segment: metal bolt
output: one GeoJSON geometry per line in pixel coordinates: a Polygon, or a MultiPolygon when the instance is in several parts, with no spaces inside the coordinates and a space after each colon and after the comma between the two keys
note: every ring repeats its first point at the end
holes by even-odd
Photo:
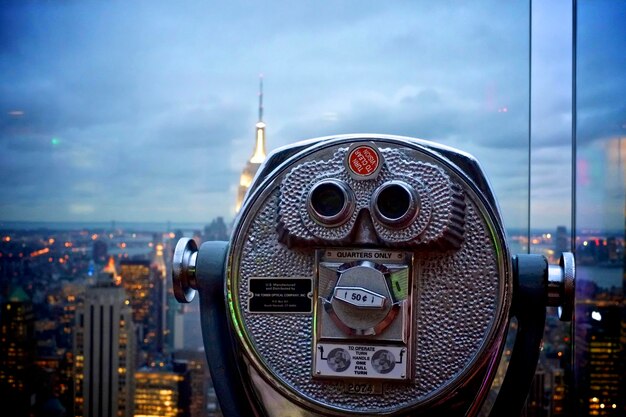
{"type": "Polygon", "coordinates": [[[561,254],[559,265],[549,265],[548,270],[547,301],[548,306],[557,307],[558,318],[562,321],[571,321],[573,314],[575,294],[575,262],[574,255],[568,251],[561,254]]]}

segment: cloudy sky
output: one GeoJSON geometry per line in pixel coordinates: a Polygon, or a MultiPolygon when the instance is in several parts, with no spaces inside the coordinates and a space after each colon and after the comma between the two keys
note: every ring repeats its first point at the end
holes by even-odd
{"type": "MultiPolygon", "coordinates": [[[[339,133],[370,132],[406,135],[442,142],[477,155],[492,183],[509,227],[527,226],[529,107],[529,26],[528,3],[493,1],[464,2],[398,1],[288,2],[191,1],[175,2],[118,2],[75,1],[3,2],[0,11],[0,221],[174,221],[205,222],[219,215],[232,218],[239,174],[253,148],[259,72],[264,74],[268,148],[272,149],[302,139],[339,133]]],[[[532,122],[533,154],[532,223],[539,228],[569,222],[571,101],[571,35],[567,2],[535,2],[533,22],[533,99],[532,122]]],[[[590,219],[606,218],[611,193],[623,188],[622,168],[616,168],[619,181],[607,190],[593,186],[603,178],[596,165],[606,166],[606,142],[620,135],[625,123],[623,57],[620,72],[605,65],[602,75],[593,62],[579,72],[591,86],[602,76],[602,85],[577,93],[587,104],[579,142],[591,150],[588,157],[583,148],[579,153],[591,198],[604,198],[602,207],[590,207],[590,219]]],[[[606,39],[596,33],[578,44],[587,51],[579,66],[625,49],[626,25],[615,23],[606,39]]],[[[589,26],[600,30],[607,18],[625,22],[625,7],[609,1],[589,12],[589,26]]],[[[608,224],[594,220],[589,227],[604,227],[608,224]]]]}

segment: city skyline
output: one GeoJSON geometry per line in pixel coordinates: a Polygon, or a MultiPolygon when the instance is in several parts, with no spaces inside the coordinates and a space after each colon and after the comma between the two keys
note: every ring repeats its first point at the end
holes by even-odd
{"type": "MultiPolygon", "coordinates": [[[[144,309],[155,307],[143,304],[146,299],[134,297],[134,283],[149,277],[148,264],[155,267],[153,278],[158,279],[162,271],[157,267],[164,262],[171,275],[171,256],[162,256],[171,252],[176,241],[183,236],[192,236],[198,241],[225,240],[227,229],[222,220],[217,220],[192,232],[142,232],[136,229],[126,230],[116,223],[114,229],[85,229],[65,232],[46,229],[19,231],[1,231],[0,236],[0,287],[14,293],[22,286],[27,295],[0,297],[2,303],[17,301],[31,303],[36,313],[31,320],[37,342],[37,356],[27,361],[42,369],[48,379],[56,375],[60,378],[52,384],[52,394],[33,386],[37,393],[36,410],[44,407],[46,398],[53,398],[68,410],[83,403],[88,385],[81,392],[75,384],[73,394],[69,385],[78,373],[89,376],[81,367],[89,361],[87,335],[97,335],[93,326],[104,326],[104,334],[111,334],[110,323],[96,315],[93,324],[88,312],[99,311],[106,291],[117,291],[116,304],[126,309],[125,323],[133,322],[137,335],[150,335],[151,331],[141,331],[144,309]],[[71,351],[74,346],[74,369],[63,352],[71,351]]],[[[169,347],[168,358],[152,353],[155,345],[137,343],[135,352],[141,359],[134,366],[103,363],[104,368],[117,369],[119,374],[137,378],[133,400],[137,411],[150,407],[160,390],[168,390],[168,397],[158,397],[172,405],[185,398],[189,386],[194,385],[192,398],[199,401],[196,410],[215,410],[216,400],[205,378],[207,367],[198,370],[195,380],[171,372],[179,357],[195,368],[204,364],[204,358],[195,361],[182,351],[197,353],[201,345],[198,303],[185,306],[185,323],[178,323],[167,312],[179,314],[180,305],[169,303],[174,299],[170,293],[168,303],[159,296],[155,298],[168,318],[167,323],[166,340],[169,347]],[[146,385],[146,375],[163,375],[164,381],[150,376],[151,383],[146,385]],[[181,383],[176,394],[175,380],[181,383]],[[197,392],[205,392],[207,396],[198,396],[197,392]],[[169,353],[174,354],[170,363],[169,353]],[[177,339],[185,339],[179,345],[177,339]]],[[[579,314],[576,333],[583,336],[594,322],[604,317],[606,304],[623,309],[623,292],[624,238],[585,235],[577,244],[578,306],[588,310],[587,318],[579,314]]],[[[564,326],[549,314],[541,362],[535,383],[539,384],[533,392],[538,401],[527,416],[542,416],[544,407],[563,408],[563,397],[555,398],[564,383],[549,382],[553,376],[562,378],[571,346],[568,325],[564,326]]],[[[533,244],[533,253],[543,253],[553,265],[563,247],[569,247],[567,230],[561,229],[553,233],[533,234],[529,243],[524,235],[510,236],[514,244],[533,244]]],[[[580,398],[585,409],[608,404],[607,413],[623,406],[613,393],[609,395],[595,392],[580,398]]],[[[593,374],[595,368],[578,358],[577,367],[582,372],[593,374]]],[[[615,379],[620,371],[615,366],[600,376],[615,379]]],[[[158,294],[158,287],[150,284],[141,284],[145,288],[158,294]]],[[[607,322],[613,333],[616,327],[613,322],[607,322]]],[[[110,337],[109,342],[115,344],[117,339],[110,337]]],[[[587,355],[587,348],[578,354],[587,355]]],[[[3,364],[8,371],[13,369],[3,364]]]]}
{"type": "MultiPolygon", "coordinates": [[[[0,193],[0,221],[178,221],[203,222],[218,216],[233,218],[238,176],[254,147],[255,97],[258,72],[265,72],[268,149],[315,136],[366,131],[405,135],[434,140],[469,151],[479,158],[491,180],[509,228],[527,226],[528,51],[528,4],[504,5],[489,1],[472,6],[422,5],[416,14],[411,3],[328,6],[291,5],[277,11],[260,5],[224,4],[217,7],[190,1],[185,8],[140,3],[103,5],[95,2],[34,4],[7,2],[0,11],[1,32],[0,91],[0,193]],[[451,25],[459,29],[454,35],[446,31],[451,25]],[[485,19],[499,24],[482,25],[485,19]]],[[[533,226],[544,227],[567,223],[569,191],[569,138],[570,84],[562,72],[570,52],[550,45],[568,45],[568,33],[544,24],[533,36],[544,36],[533,47],[534,65],[544,70],[533,79],[534,87],[545,98],[533,109],[534,184],[533,226]]],[[[580,144],[593,147],[596,140],[622,132],[620,92],[626,84],[623,74],[607,71],[606,83],[579,97],[591,104],[580,144]],[[598,91],[607,93],[607,100],[596,101],[598,91]]],[[[593,198],[596,166],[606,157],[600,147],[586,165],[593,198]]],[[[562,5],[537,5],[537,21],[567,9],[562,5]]],[[[592,210],[585,218],[589,227],[603,227],[602,214],[592,210]]],[[[594,56],[580,56],[582,66],[594,56]]],[[[617,36],[626,29],[615,24],[617,36]]],[[[610,47],[600,43],[597,54],[610,47]]],[[[583,81],[595,86],[593,78],[583,81]]]]}

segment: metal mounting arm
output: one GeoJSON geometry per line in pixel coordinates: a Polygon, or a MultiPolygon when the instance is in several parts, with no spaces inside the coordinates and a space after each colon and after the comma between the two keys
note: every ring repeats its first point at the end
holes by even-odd
{"type": "Polygon", "coordinates": [[[200,297],[202,329],[206,355],[221,410],[224,416],[233,417],[246,417],[255,415],[251,405],[254,401],[244,387],[235,359],[236,355],[228,326],[224,285],[224,272],[228,242],[206,242],[198,249],[194,240],[185,237],[177,243],[174,254],[172,276],[174,293],[177,300],[182,303],[190,303],[198,292],[200,297]]]}
{"type": "Polygon", "coordinates": [[[544,331],[547,306],[558,307],[559,320],[570,321],[573,315],[575,287],[575,265],[573,253],[566,252],[561,255],[559,266],[548,265],[546,258],[540,255],[518,255],[513,257],[514,285],[514,296],[511,314],[517,318],[518,326],[515,343],[504,381],[490,415],[492,417],[520,415],[528,395],[528,391],[535,373],[540,351],[540,346],[544,331]]]}

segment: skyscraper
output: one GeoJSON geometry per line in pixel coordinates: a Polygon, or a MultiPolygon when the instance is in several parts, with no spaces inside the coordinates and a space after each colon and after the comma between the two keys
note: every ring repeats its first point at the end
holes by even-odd
{"type": "Polygon", "coordinates": [[[151,295],[153,303],[153,316],[152,320],[154,329],[154,345],[156,352],[165,353],[166,347],[166,338],[168,330],[166,323],[166,315],[167,267],[164,255],[165,246],[159,242],[154,245],[155,250],[153,262],[151,266],[154,287],[151,295]]]}
{"type": "Polygon", "coordinates": [[[568,235],[566,226],[557,226],[555,237],[555,245],[554,249],[557,256],[560,256],[560,253],[570,251],[568,243],[569,236],[568,235]]]}
{"type": "Polygon", "coordinates": [[[266,125],[263,121],[263,80],[261,76],[260,81],[258,120],[256,127],[255,146],[252,155],[244,168],[240,177],[236,207],[236,211],[239,211],[246,193],[251,184],[254,177],[260,166],[264,161],[266,157],[265,142],[265,129],[266,125]]]}
{"type": "Polygon", "coordinates": [[[190,417],[219,417],[221,414],[213,386],[204,351],[194,350],[183,350],[174,352],[174,361],[187,363],[187,369],[189,370],[190,378],[191,398],[189,403],[190,417]]]}
{"type": "Polygon", "coordinates": [[[135,334],[131,311],[127,295],[123,288],[113,284],[110,277],[106,279],[101,278],[96,287],[86,290],[84,303],[77,310],[74,338],[75,415],[87,417],[121,416],[128,417],[133,415],[132,402],[135,364],[134,360],[135,342],[135,334]]]}
{"type": "Polygon", "coordinates": [[[175,362],[171,364],[158,363],[150,367],[145,366],[139,369],[136,373],[135,416],[182,417],[190,417],[190,376],[186,362],[175,362]]]}
{"type": "Polygon", "coordinates": [[[92,259],[97,263],[101,264],[105,263],[107,258],[108,252],[108,248],[106,243],[102,240],[98,239],[93,242],[92,253],[92,259]]]}
{"type": "Polygon", "coordinates": [[[576,315],[577,325],[577,332],[576,336],[577,352],[576,363],[580,373],[576,378],[579,384],[578,395],[583,412],[589,415],[608,416],[624,415],[626,408],[625,400],[626,396],[626,383],[624,379],[626,352],[621,343],[623,336],[624,310],[619,304],[608,301],[596,301],[577,305],[576,315]]]}
{"type": "Polygon", "coordinates": [[[0,398],[12,400],[3,402],[3,413],[10,415],[26,415],[29,409],[30,402],[32,375],[32,367],[36,353],[35,326],[35,317],[31,300],[21,287],[17,286],[13,288],[8,297],[0,306],[0,398]]]}
{"type": "Polygon", "coordinates": [[[129,297],[132,310],[133,321],[139,326],[139,346],[145,351],[150,353],[161,352],[163,344],[162,340],[164,319],[162,311],[163,307],[165,286],[163,273],[157,266],[153,267],[149,260],[121,260],[120,265],[121,282],[129,297]]]}

